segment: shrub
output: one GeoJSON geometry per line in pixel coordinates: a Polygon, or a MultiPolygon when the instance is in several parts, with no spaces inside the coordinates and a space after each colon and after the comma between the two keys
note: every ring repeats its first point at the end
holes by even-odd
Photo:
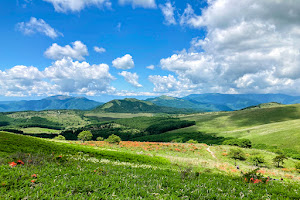
{"type": "MultiPolygon", "coordinates": [[[[295,165],[295,167],[297,170],[300,170],[300,162],[297,162],[295,165]]],[[[300,172],[300,171],[299,171],[299,172],[300,172]]]]}
{"type": "Polygon", "coordinates": [[[248,139],[227,139],[229,140],[225,140],[223,143],[223,145],[240,146],[238,147],[247,148],[251,148],[252,146],[252,144],[250,140],[248,139]]]}
{"type": "Polygon", "coordinates": [[[234,159],[237,160],[244,160],[246,159],[245,154],[242,150],[238,149],[230,149],[229,156],[229,157],[234,159]]]}
{"type": "Polygon", "coordinates": [[[110,143],[115,143],[119,144],[121,140],[122,139],[118,136],[113,134],[109,136],[105,141],[109,142],[110,143]]]}
{"type": "Polygon", "coordinates": [[[254,155],[250,157],[249,156],[249,161],[256,166],[258,166],[260,164],[265,162],[264,158],[260,155],[254,155]]]}
{"type": "Polygon", "coordinates": [[[103,141],[105,139],[102,137],[97,137],[96,140],[99,141],[103,141]]]}
{"type": "Polygon", "coordinates": [[[187,141],[186,142],[186,143],[190,143],[197,144],[198,142],[198,141],[191,139],[187,141]]]}
{"type": "Polygon", "coordinates": [[[64,136],[60,135],[57,136],[53,138],[56,140],[66,140],[66,138],[64,136]]]}
{"type": "Polygon", "coordinates": [[[78,138],[79,139],[83,141],[83,142],[86,141],[90,141],[91,140],[93,136],[91,132],[89,131],[83,131],[79,133],[78,138]]]}

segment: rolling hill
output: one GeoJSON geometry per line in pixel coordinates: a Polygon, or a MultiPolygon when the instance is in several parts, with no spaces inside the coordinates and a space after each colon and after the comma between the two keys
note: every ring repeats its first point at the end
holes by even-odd
{"type": "Polygon", "coordinates": [[[91,111],[92,112],[103,112],[124,113],[184,113],[191,112],[191,110],[185,109],[176,108],[159,106],[154,104],[154,103],[148,101],[144,101],[132,98],[126,98],[122,100],[113,100],[108,102],[103,105],[99,106],[91,111]]]}
{"type": "Polygon", "coordinates": [[[49,110],[65,109],[69,109],[88,110],[100,105],[104,103],[97,102],[83,97],[76,97],[57,95],[58,96],[53,96],[45,98],[40,100],[20,101],[16,101],[0,102],[0,112],[25,111],[28,110],[34,111],[49,110]]]}
{"type": "Polygon", "coordinates": [[[273,104],[272,106],[260,108],[239,110],[240,111],[224,112],[217,112],[182,115],[179,119],[186,120],[195,121],[196,125],[168,132],[158,135],[147,136],[147,138],[137,138],[137,140],[144,141],[170,141],[175,140],[179,141],[181,140],[185,141],[187,136],[190,139],[195,139],[200,142],[204,137],[203,135],[209,136],[212,144],[214,139],[218,141],[223,138],[233,137],[236,138],[250,139],[255,145],[263,145],[280,149],[292,149],[300,152],[300,104],[286,105],[277,105],[273,104]]]}

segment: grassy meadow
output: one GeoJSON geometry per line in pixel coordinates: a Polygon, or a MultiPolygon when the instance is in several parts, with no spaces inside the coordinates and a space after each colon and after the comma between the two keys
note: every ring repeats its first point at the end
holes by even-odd
{"type": "Polygon", "coordinates": [[[243,149],[249,155],[259,153],[265,155],[268,162],[259,170],[262,174],[276,178],[283,177],[283,180],[271,180],[266,183],[247,183],[241,174],[241,170],[250,171],[254,168],[245,161],[238,161],[240,169],[236,169],[233,160],[223,155],[231,148],[238,147],[220,146],[208,146],[204,144],[162,143],[136,142],[124,141],[118,145],[100,141],[100,142],[57,141],[13,134],[5,132],[0,132],[0,150],[1,154],[0,165],[0,199],[7,199],[242,199],[299,199],[299,172],[293,169],[294,160],[290,159],[284,164],[284,168],[276,168],[268,163],[273,154],[265,151],[249,149],[243,149]]]}

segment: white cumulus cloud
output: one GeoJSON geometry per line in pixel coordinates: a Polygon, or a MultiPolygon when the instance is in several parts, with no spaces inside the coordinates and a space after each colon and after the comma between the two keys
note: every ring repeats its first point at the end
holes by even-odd
{"type": "Polygon", "coordinates": [[[174,13],[175,7],[173,7],[172,3],[169,1],[165,3],[165,5],[160,4],[159,7],[161,10],[164,16],[165,20],[165,24],[170,25],[174,24],[173,25],[177,24],[176,19],[175,21],[174,13]]]}
{"type": "Polygon", "coordinates": [[[107,64],[91,65],[86,62],[73,61],[71,58],[64,58],[61,60],[56,61],[50,66],[41,71],[37,68],[32,66],[29,67],[25,66],[16,66],[10,69],[3,71],[0,70],[0,95],[9,96],[20,96],[43,95],[66,94],[76,94],[95,95],[111,93],[115,92],[116,89],[110,86],[110,82],[115,79],[109,72],[109,67],[107,64]]]}
{"type": "Polygon", "coordinates": [[[57,85],[60,91],[64,92],[84,94],[88,92],[96,92],[94,93],[106,91],[110,89],[109,82],[115,78],[109,73],[109,66],[106,64],[95,65],[91,65],[86,62],[71,61],[73,60],[70,58],[64,58],[55,62],[50,67],[46,68],[44,72],[45,76],[49,78],[53,82],[57,85]]]}
{"type": "Polygon", "coordinates": [[[142,87],[142,85],[138,83],[138,80],[139,76],[135,73],[128,72],[126,71],[122,71],[121,73],[117,73],[120,75],[124,77],[126,81],[135,87],[142,87]]]}
{"type": "Polygon", "coordinates": [[[102,53],[106,52],[106,49],[102,47],[99,47],[95,46],[94,49],[94,51],[98,53],[102,53]]]}
{"type": "Polygon", "coordinates": [[[139,7],[148,8],[155,8],[157,7],[155,1],[156,0],[119,0],[119,4],[122,5],[126,5],[131,4],[133,8],[139,7]]]}
{"type": "Polygon", "coordinates": [[[130,69],[134,67],[134,62],[131,55],[127,54],[122,57],[116,58],[116,59],[112,61],[113,66],[118,69],[130,69]]]}
{"type": "Polygon", "coordinates": [[[297,85],[300,81],[300,20],[300,4],[295,1],[291,1],[279,0],[275,1],[263,0],[259,1],[253,0],[242,1],[238,0],[209,0],[207,8],[203,9],[198,16],[192,7],[188,4],[181,17],[180,24],[191,28],[202,29],[206,29],[206,33],[205,37],[201,36],[192,40],[190,50],[181,52],[162,59],[160,63],[162,68],[173,72],[177,75],[179,79],[188,79],[194,87],[194,93],[205,92],[236,93],[264,93],[277,92],[295,94],[300,94],[297,85]]]}
{"type": "Polygon", "coordinates": [[[80,41],[76,41],[72,43],[72,47],[69,45],[64,46],[64,47],[59,45],[56,43],[52,44],[45,52],[44,55],[48,58],[55,60],[57,60],[61,59],[65,57],[68,57],[79,60],[84,60],[85,58],[83,57],[88,55],[88,50],[85,44],[84,44],[80,41]]]}
{"type": "Polygon", "coordinates": [[[53,28],[42,19],[38,19],[32,16],[28,22],[21,22],[16,25],[17,30],[21,31],[23,34],[27,35],[31,35],[36,33],[40,33],[54,39],[60,36],[62,36],[64,35],[53,28]]]}
{"type": "Polygon", "coordinates": [[[100,8],[111,8],[111,4],[110,0],[42,0],[50,3],[53,5],[56,12],[60,12],[65,13],[69,11],[74,12],[78,12],[82,10],[86,7],[91,6],[96,6],[100,8]]]}

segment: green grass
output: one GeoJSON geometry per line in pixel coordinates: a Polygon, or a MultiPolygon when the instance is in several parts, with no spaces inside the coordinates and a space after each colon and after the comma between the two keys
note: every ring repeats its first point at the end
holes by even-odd
{"type": "Polygon", "coordinates": [[[23,133],[36,134],[44,133],[51,134],[58,134],[62,131],[51,129],[45,128],[35,127],[31,127],[29,128],[22,128],[21,131],[25,132],[23,133]]]}
{"type": "Polygon", "coordinates": [[[255,144],[266,144],[270,146],[276,146],[279,148],[291,148],[300,151],[300,133],[299,129],[300,115],[300,107],[299,103],[294,105],[284,105],[275,107],[255,109],[250,109],[231,112],[221,112],[185,115],[181,115],[179,119],[196,121],[196,125],[189,127],[176,130],[165,133],[165,137],[166,135],[173,139],[180,136],[180,134],[190,133],[195,135],[197,133],[201,132],[201,134],[208,134],[219,137],[233,137],[250,139],[255,144]]]}
{"type": "MultiPolygon", "coordinates": [[[[206,150],[206,144],[171,144],[174,146],[165,145],[165,148],[158,150],[154,149],[143,153],[153,156],[146,156],[148,160],[159,158],[152,155],[159,155],[162,162],[164,157],[169,159],[174,165],[167,163],[160,165],[156,162],[143,162],[130,159],[121,161],[122,157],[141,156],[141,150],[135,146],[131,148],[126,148],[119,145],[111,145],[100,147],[89,147],[81,145],[72,145],[60,142],[53,143],[47,140],[0,132],[0,199],[241,199],[300,199],[299,183],[286,181],[272,181],[267,184],[259,184],[245,183],[240,174],[229,174],[222,171],[214,173],[195,166],[204,165],[209,168],[215,165],[224,164],[233,162],[231,159],[218,154],[231,147],[223,146],[209,147],[215,152],[218,159],[214,159],[206,150]],[[190,149],[192,146],[197,147],[197,151],[178,152],[168,148],[190,149]],[[99,155],[104,151],[112,152],[118,159],[113,159],[99,155]],[[8,163],[19,159],[25,163],[12,168],[8,163]],[[202,158],[201,162],[190,163],[190,160],[198,161],[202,158]],[[178,165],[182,162],[186,165],[178,165]],[[37,174],[36,178],[31,176],[37,174]],[[199,151],[200,155],[195,152],[199,151]],[[176,157],[179,161],[175,161],[176,157]]],[[[263,151],[249,149],[245,151],[251,154],[255,151],[262,153],[263,151]]],[[[154,144],[142,143],[152,148],[154,144]]],[[[272,153],[265,153],[264,155],[272,156],[272,153]]],[[[289,168],[292,161],[286,164],[289,168]]],[[[241,167],[247,166],[245,162],[241,167]]]]}

